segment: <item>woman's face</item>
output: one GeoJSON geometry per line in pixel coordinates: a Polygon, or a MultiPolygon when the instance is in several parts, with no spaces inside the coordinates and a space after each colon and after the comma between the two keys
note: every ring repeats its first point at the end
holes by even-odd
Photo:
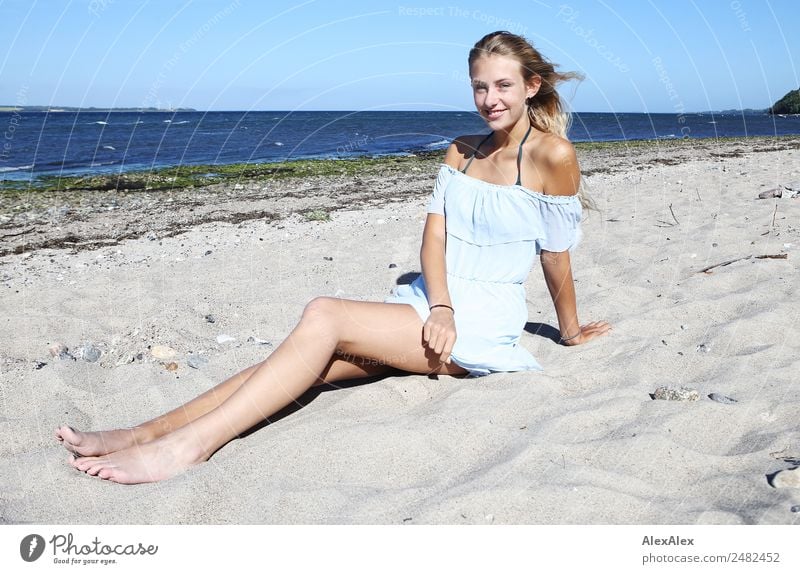
{"type": "Polygon", "coordinates": [[[526,98],[536,94],[538,86],[526,86],[522,75],[520,63],[514,58],[491,54],[479,58],[473,62],[470,72],[476,109],[492,129],[510,131],[526,113],[526,98]]]}

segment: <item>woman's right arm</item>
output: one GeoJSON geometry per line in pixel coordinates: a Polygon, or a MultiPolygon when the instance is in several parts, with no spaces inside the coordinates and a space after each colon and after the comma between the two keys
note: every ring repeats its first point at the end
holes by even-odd
{"type": "MultiPolygon", "coordinates": [[[[447,284],[446,269],[446,236],[445,215],[437,213],[428,213],[423,233],[420,257],[423,276],[428,295],[429,306],[442,304],[452,307],[447,284]]],[[[456,332],[453,311],[446,307],[434,307],[423,328],[423,339],[426,345],[440,356],[441,363],[451,363],[450,354],[456,339],[456,332]]],[[[457,169],[460,156],[455,140],[448,149],[444,162],[457,169]]]]}
{"type": "MultiPolygon", "coordinates": [[[[434,213],[429,213],[425,225],[420,253],[422,272],[428,296],[428,306],[443,304],[452,307],[447,285],[445,253],[446,238],[445,229],[445,216],[434,213]]],[[[443,363],[451,363],[450,354],[456,339],[454,312],[447,307],[436,307],[431,310],[430,314],[423,327],[423,339],[426,345],[438,355],[443,363]]]]}

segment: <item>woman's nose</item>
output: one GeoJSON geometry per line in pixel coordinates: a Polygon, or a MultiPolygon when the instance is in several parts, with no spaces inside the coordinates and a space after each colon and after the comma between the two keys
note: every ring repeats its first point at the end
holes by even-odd
{"type": "Polygon", "coordinates": [[[487,90],[486,97],[484,102],[487,107],[492,107],[498,102],[499,98],[499,94],[496,88],[490,86],[487,90]]]}

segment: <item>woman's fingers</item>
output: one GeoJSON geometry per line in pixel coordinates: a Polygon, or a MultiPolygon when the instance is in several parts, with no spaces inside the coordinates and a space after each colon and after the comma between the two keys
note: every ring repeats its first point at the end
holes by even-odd
{"type": "Polygon", "coordinates": [[[585,342],[590,339],[607,334],[611,329],[611,325],[605,321],[594,321],[581,327],[582,337],[582,342],[585,342]]]}
{"type": "Polygon", "coordinates": [[[441,324],[435,321],[430,322],[426,322],[423,329],[423,341],[428,348],[440,357],[440,362],[445,363],[451,363],[450,354],[456,338],[455,330],[453,324],[441,324]]]}

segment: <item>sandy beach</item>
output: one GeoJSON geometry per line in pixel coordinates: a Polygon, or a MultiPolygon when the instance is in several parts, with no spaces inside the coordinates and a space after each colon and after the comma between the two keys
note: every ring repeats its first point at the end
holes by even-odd
{"type": "Polygon", "coordinates": [[[799,197],[758,198],[759,193],[800,179],[800,137],[648,142],[578,148],[587,190],[601,211],[585,211],[584,239],[572,258],[580,321],[609,320],[612,334],[578,347],[558,346],[555,312],[537,263],[526,282],[529,321],[521,342],[546,369],[541,373],[498,373],[479,378],[394,376],[317,389],[258,429],[220,449],[207,463],[163,483],[125,487],[84,475],[66,464],[67,453],[52,436],[59,423],[97,430],[134,425],[182,403],[268,355],[294,327],[307,301],[321,295],[379,301],[420,271],[419,249],[427,203],[441,154],[386,161],[358,175],[242,180],[201,189],[161,192],[90,191],[17,196],[0,200],[0,433],[0,524],[799,524],[800,480],[787,473],[773,486],[773,474],[800,466],[799,197]],[[659,387],[685,387],[698,400],[661,400],[653,396],[659,387]],[[50,349],[59,344],[67,350],[54,357],[50,349]]]}

